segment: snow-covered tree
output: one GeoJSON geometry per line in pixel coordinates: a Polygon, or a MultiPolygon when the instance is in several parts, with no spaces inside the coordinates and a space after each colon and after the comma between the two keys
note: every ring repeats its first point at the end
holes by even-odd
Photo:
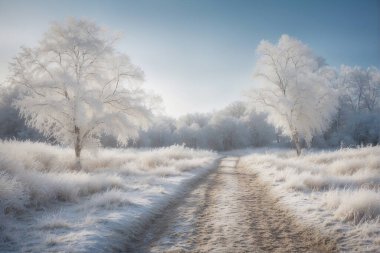
{"type": "Polygon", "coordinates": [[[342,96],[346,101],[347,104],[351,107],[353,111],[359,111],[365,109],[371,112],[375,109],[379,102],[380,96],[380,71],[374,67],[370,67],[366,69],[357,66],[353,67],[343,65],[340,70],[339,86],[341,89],[342,96]]]}
{"type": "Polygon", "coordinates": [[[244,125],[243,121],[238,118],[226,114],[226,111],[221,111],[223,112],[216,113],[213,117],[210,124],[214,132],[216,133],[214,142],[219,143],[218,148],[220,150],[227,150],[241,148],[249,146],[249,133],[248,128],[244,125]]]}
{"type": "Polygon", "coordinates": [[[154,147],[162,147],[169,146],[174,144],[175,138],[174,129],[175,131],[175,120],[169,117],[165,116],[161,116],[156,118],[151,126],[147,132],[140,133],[141,138],[137,141],[137,144],[145,146],[154,147]]]}
{"type": "Polygon", "coordinates": [[[142,70],[134,65],[125,54],[117,52],[114,47],[117,37],[90,21],[71,18],[64,23],[54,23],[35,48],[23,48],[11,64],[11,84],[21,86],[23,91],[14,104],[29,125],[37,129],[46,136],[50,136],[61,143],[74,146],[79,169],[80,165],[80,157],[83,147],[99,145],[99,139],[102,134],[114,136],[120,144],[127,144],[129,139],[137,138],[140,127],[147,127],[150,121],[151,113],[147,94],[142,88],[143,74],[142,70]]]}
{"type": "Polygon", "coordinates": [[[306,45],[299,41],[286,35],[282,35],[277,45],[272,44],[267,41],[262,41],[257,48],[257,52],[259,56],[255,69],[255,75],[261,87],[254,91],[252,95],[253,100],[261,111],[268,113],[268,122],[281,129],[283,134],[290,137],[297,151],[298,156],[301,152],[301,143],[303,139],[309,145],[314,135],[322,133],[329,125],[332,117],[336,111],[337,100],[334,96],[334,92],[330,86],[330,82],[323,59],[316,57],[306,45]]]}
{"type": "Polygon", "coordinates": [[[26,139],[35,141],[40,140],[38,141],[44,140],[43,136],[34,129],[27,126],[22,118],[18,117],[19,113],[17,109],[12,106],[13,100],[18,96],[19,92],[17,88],[11,86],[5,85],[2,87],[0,87],[0,139],[19,139],[24,140],[26,139]]]}
{"type": "Polygon", "coordinates": [[[372,144],[376,145],[380,140],[378,136],[380,134],[378,122],[379,122],[380,88],[380,70],[375,67],[363,68],[358,66],[352,67],[343,65],[336,73],[337,77],[334,82],[336,87],[339,92],[339,103],[338,112],[335,117],[332,126],[329,130],[325,139],[329,145],[335,146],[339,145],[344,146],[363,144],[372,144]]]}

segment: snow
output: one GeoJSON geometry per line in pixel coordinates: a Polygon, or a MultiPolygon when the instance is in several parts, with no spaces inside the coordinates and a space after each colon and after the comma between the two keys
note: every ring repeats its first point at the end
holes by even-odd
{"type": "Polygon", "coordinates": [[[0,252],[32,251],[37,252],[53,251],[98,252],[108,252],[112,250],[122,250],[126,247],[125,242],[139,233],[149,221],[174,199],[180,196],[189,184],[203,176],[216,166],[217,154],[213,152],[189,149],[182,146],[173,146],[166,148],[146,150],[122,149],[101,149],[96,152],[83,151],[82,171],[75,171],[75,161],[72,149],[38,143],[10,141],[2,141],[0,145],[0,252]]]}
{"type": "Polygon", "coordinates": [[[297,159],[294,151],[262,149],[245,156],[241,159],[241,165],[257,172],[261,179],[270,185],[273,193],[281,202],[296,214],[300,221],[317,227],[324,231],[338,236],[338,243],[341,251],[375,252],[380,246],[380,146],[355,149],[344,149],[330,152],[324,151],[309,151],[297,159]]]}

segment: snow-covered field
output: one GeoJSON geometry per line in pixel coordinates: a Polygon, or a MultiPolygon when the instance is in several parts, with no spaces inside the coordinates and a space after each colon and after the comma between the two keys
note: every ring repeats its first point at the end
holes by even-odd
{"type": "Polygon", "coordinates": [[[380,146],[355,149],[345,149],[329,152],[311,151],[298,158],[293,150],[261,150],[245,156],[241,160],[240,165],[256,171],[262,179],[272,186],[273,193],[286,205],[296,213],[302,223],[308,223],[338,236],[338,243],[342,251],[376,252],[380,247],[380,146]]]}
{"type": "Polygon", "coordinates": [[[175,197],[180,195],[189,183],[193,182],[216,166],[217,154],[212,152],[194,150],[178,146],[149,150],[132,150],[102,149],[98,152],[83,152],[82,171],[74,171],[73,150],[40,143],[4,141],[0,143],[0,252],[8,252],[31,251],[36,252],[51,251],[100,252],[108,252],[112,249],[122,250],[127,239],[133,236],[175,197]]]}

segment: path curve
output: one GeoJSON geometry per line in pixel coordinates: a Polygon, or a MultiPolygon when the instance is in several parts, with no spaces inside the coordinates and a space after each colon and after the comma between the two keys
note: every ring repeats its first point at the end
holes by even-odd
{"type": "Polygon", "coordinates": [[[267,186],[260,181],[255,173],[239,166],[239,157],[227,157],[222,160],[217,170],[212,173],[184,198],[181,202],[169,209],[160,217],[153,222],[140,241],[134,243],[127,248],[127,252],[254,252],[336,252],[336,246],[332,239],[322,235],[314,229],[305,227],[298,223],[292,215],[281,207],[279,203],[270,194],[267,186]]]}

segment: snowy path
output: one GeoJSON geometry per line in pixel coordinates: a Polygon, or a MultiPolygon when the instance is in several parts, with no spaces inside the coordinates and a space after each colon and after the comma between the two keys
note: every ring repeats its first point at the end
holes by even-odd
{"type": "Polygon", "coordinates": [[[327,238],[321,237],[316,231],[304,227],[297,223],[291,215],[281,208],[278,204],[270,195],[265,185],[260,182],[255,174],[237,166],[239,159],[235,157],[227,157],[222,160],[218,169],[206,178],[180,202],[170,208],[150,226],[144,235],[142,240],[127,248],[127,252],[269,252],[331,252],[335,245],[327,238]]]}

